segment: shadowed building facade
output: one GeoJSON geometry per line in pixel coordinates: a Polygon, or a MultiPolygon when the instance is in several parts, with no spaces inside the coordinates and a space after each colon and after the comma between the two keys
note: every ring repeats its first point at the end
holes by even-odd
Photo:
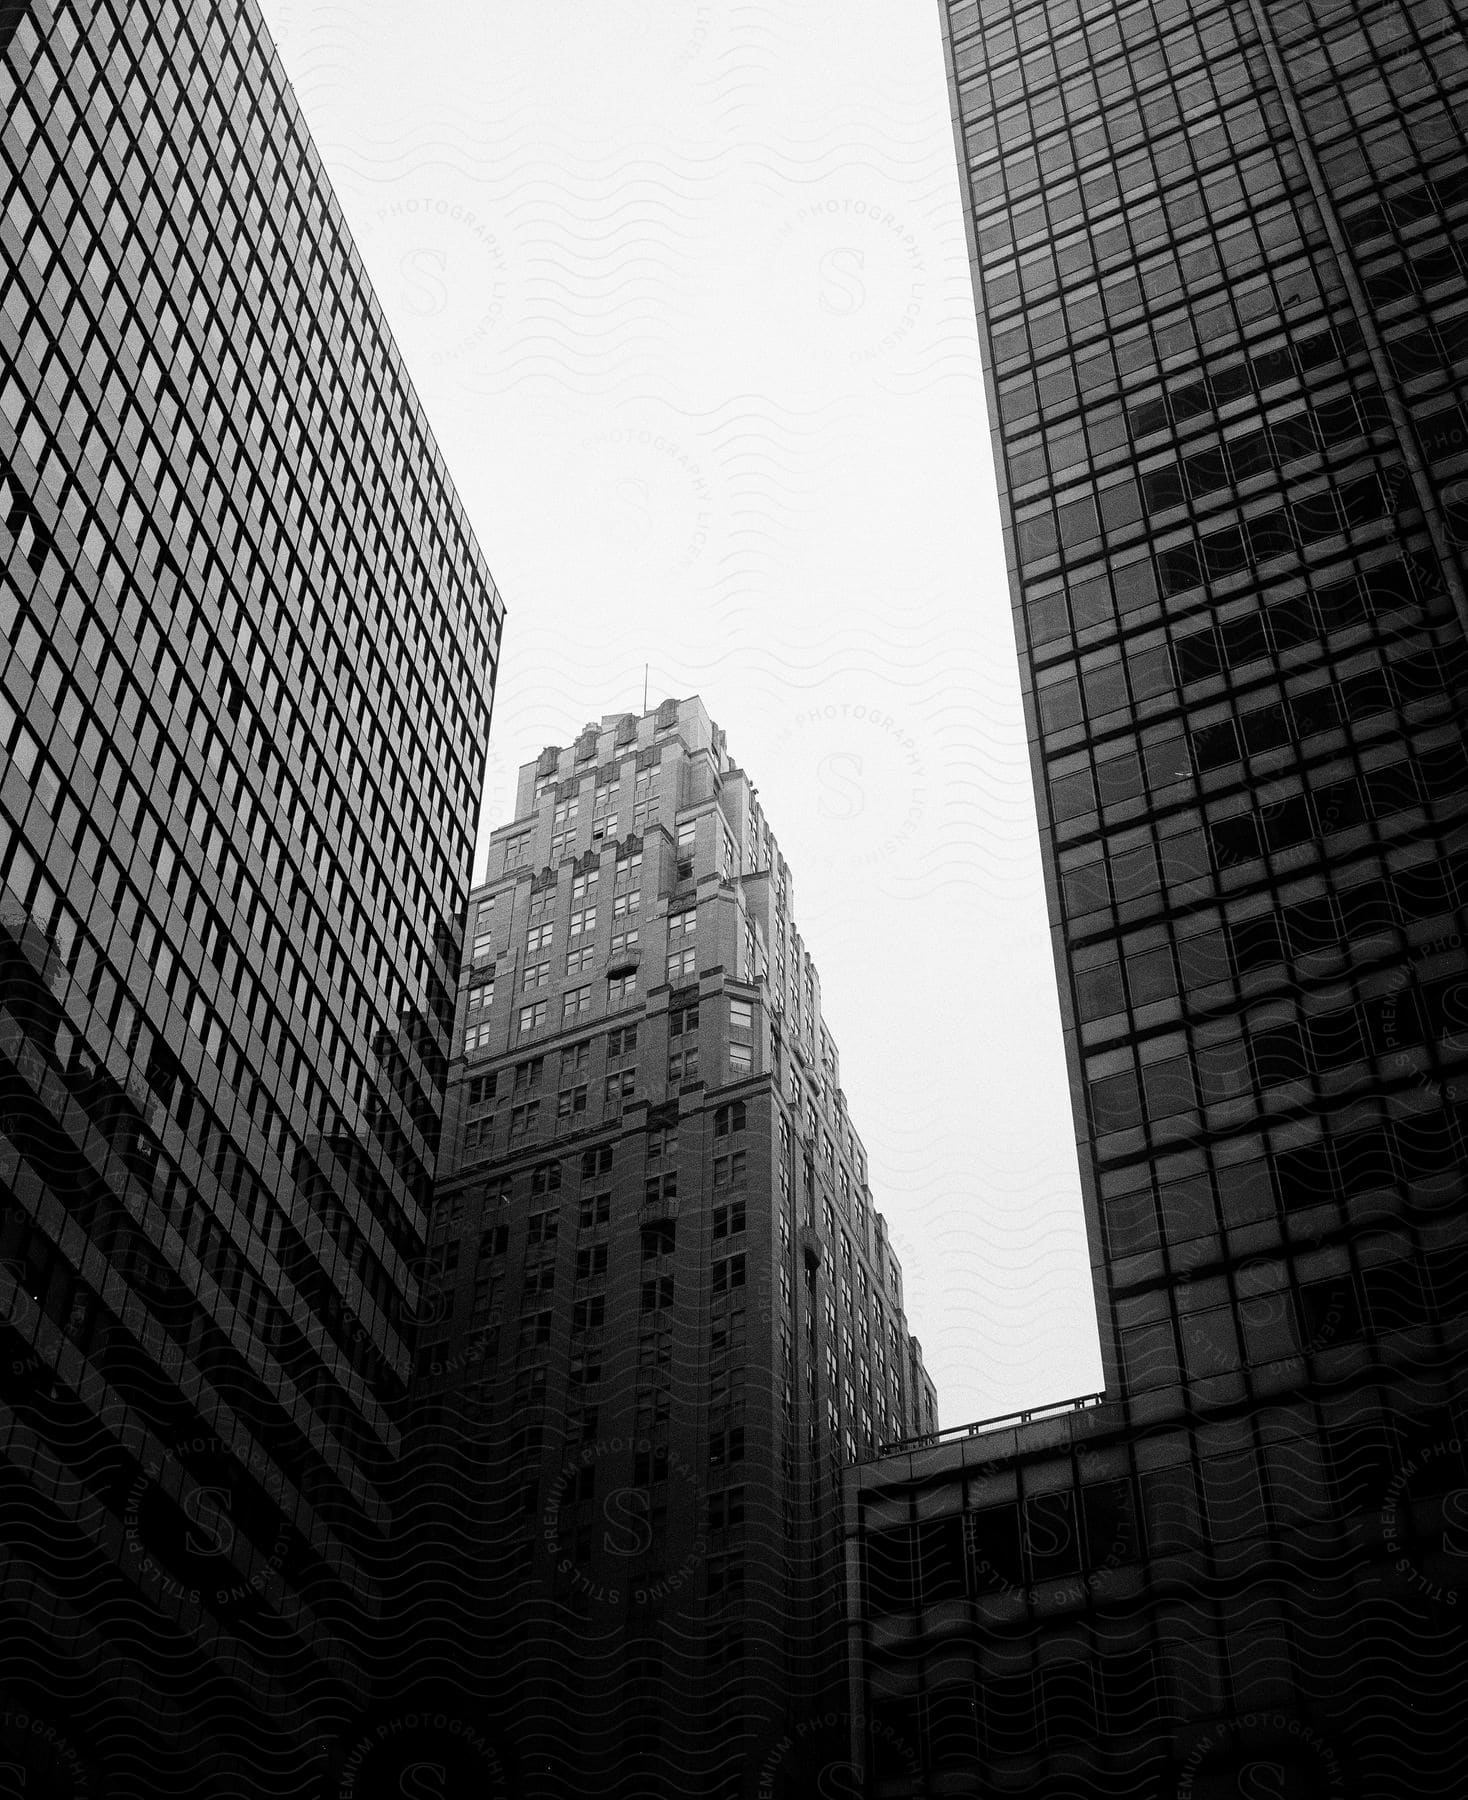
{"type": "Polygon", "coordinates": [[[951,5],[943,16],[1093,1260],[1106,1404],[968,1435],[863,1469],[849,1493],[868,1572],[855,1619],[873,1717],[917,1746],[923,1774],[906,1777],[873,1735],[876,1792],[1443,1793],[1461,1790],[1465,1476],[1459,1427],[1468,1321],[1468,1221],[1462,1186],[1468,1007],[1462,920],[1468,859],[1463,647],[1468,348],[1468,56],[1462,8],[1441,1],[951,5]]]}
{"type": "Polygon", "coordinates": [[[0,316],[0,877],[0,1435],[0,1761],[28,1794],[306,1794],[346,1757],[382,1634],[391,1487],[453,1022],[464,911],[503,611],[254,4],[36,0],[0,10],[0,316]]]}
{"type": "Polygon", "coordinates": [[[725,1795],[806,1791],[802,1746],[821,1716],[843,1707],[839,1471],[895,1434],[934,1427],[936,1399],[903,1316],[900,1271],[868,1189],[866,1155],[848,1114],[815,969],[795,925],[791,878],[750,783],[697,698],[604,720],[520,770],[515,819],[493,834],[487,883],[473,893],[440,1181],[414,1397],[425,1440],[451,1447],[438,1475],[450,1506],[430,1527],[446,1556],[481,1688],[499,1704],[530,1797],[594,1792],[725,1795]]]}

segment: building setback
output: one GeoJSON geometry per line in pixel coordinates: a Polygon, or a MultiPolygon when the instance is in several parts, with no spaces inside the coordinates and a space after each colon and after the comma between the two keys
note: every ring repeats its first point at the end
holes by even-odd
{"type": "Polygon", "coordinates": [[[502,610],[255,5],[33,0],[1,10],[0,503],[4,647],[0,654],[0,1388],[0,1762],[29,1794],[312,1793],[351,1752],[381,1630],[384,1548],[441,1113],[502,610]]]}
{"type": "Polygon", "coordinates": [[[487,884],[473,893],[445,1141],[414,1405],[428,1442],[451,1446],[438,1475],[448,1514],[435,1520],[467,1632],[479,1631],[475,1686],[494,1697],[528,1797],[597,1792],[783,1793],[806,1779],[804,1739],[846,1703],[838,1507],[840,1468],[900,1433],[935,1427],[935,1397],[903,1315],[900,1270],[870,1196],[865,1152],[849,1118],[815,969],[795,926],[790,875],[749,782],[697,698],[605,719],[520,770],[515,819],[492,836],[487,884]]]}
{"type": "Polygon", "coordinates": [[[1069,1055],[1106,1379],[1106,1404],[912,1451],[852,1478],[850,1529],[864,1540],[867,1578],[857,1602],[872,1730],[864,1749],[880,1792],[1444,1794],[1464,1787],[1460,1401],[1468,1330],[1468,1217],[1463,1198],[1465,797],[1463,628],[1468,356],[1468,56],[1462,8],[1439,1],[1059,1],[945,8],[949,67],[1069,1055]]]}

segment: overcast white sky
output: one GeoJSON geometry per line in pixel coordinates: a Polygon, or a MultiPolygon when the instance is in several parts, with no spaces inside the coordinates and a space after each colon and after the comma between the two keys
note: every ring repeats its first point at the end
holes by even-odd
{"type": "Polygon", "coordinates": [[[1099,1364],[935,0],[260,0],[509,611],[490,751],[484,830],[512,816],[516,766],[603,714],[650,702],[699,693],[754,782],[795,877],[795,916],[818,967],[852,1113],[906,1274],[906,1305],[950,1424],[1096,1390],[1099,1364]]]}

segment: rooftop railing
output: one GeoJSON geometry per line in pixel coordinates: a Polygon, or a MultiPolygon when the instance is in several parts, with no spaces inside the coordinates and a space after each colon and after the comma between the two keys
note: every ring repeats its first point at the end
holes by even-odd
{"type": "Polygon", "coordinates": [[[977,1437],[1044,1419],[1086,1410],[1104,1403],[1107,1397],[1103,1392],[1014,1412],[896,1441],[881,1447],[868,1461],[977,1437]]]}

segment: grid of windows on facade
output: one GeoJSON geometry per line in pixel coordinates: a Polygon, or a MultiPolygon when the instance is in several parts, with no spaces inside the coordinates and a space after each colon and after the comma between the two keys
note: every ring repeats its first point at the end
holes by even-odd
{"type": "MultiPolygon", "coordinates": [[[[573,753],[549,750],[522,778],[520,815],[499,840],[546,849],[553,860],[539,869],[517,856],[470,904],[476,965],[465,978],[462,1048],[468,1061],[498,1049],[515,1060],[489,1073],[470,1074],[456,1145],[464,1167],[619,1121],[631,1104],[771,1071],[799,1102],[794,1115],[812,1165],[799,1199],[813,1223],[819,1210],[833,1254],[831,1307],[843,1300],[848,1344],[859,1328],[864,1348],[846,1358],[834,1390],[841,1441],[867,1451],[907,1429],[931,1429],[932,1411],[919,1385],[904,1403],[899,1355],[888,1356],[885,1322],[878,1318],[874,1348],[867,1340],[868,1298],[898,1292],[888,1250],[875,1239],[862,1151],[845,1110],[834,1043],[820,1020],[815,972],[788,919],[789,879],[782,875],[774,907],[747,895],[730,920],[684,886],[704,866],[728,879],[750,845],[761,872],[778,863],[778,849],[746,786],[715,810],[711,830],[686,815],[700,779],[685,736],[667,742],[668,726],[626,718],[586,730],[573,753]],[[577,822],[629,778],[659,791],[668,823],[666,831],[603,842],[577,822]],[[510,956],[519,968],[518,992],[545,990],[546,997],[510,1002],[497,1028],[481,1007],[486,962],[510,956]],[[747,992],[699,1001],[689,990],[724,958],[723,972],[751,985],[747,992]],[[667,1005],[644,998],[657,993],[626,966],[639,946],[661,970],[667,1005]],[[779,1029],[788,1007],[797,1017],[799,1037],[787,1046],[779,1029]],[[616,1023],[629,1003],[641,1008],[637,1023],[616,1023]],[[584,1036],[567,1043],[564,1034],[584,1021],[584,1036]],[[852,1294],[853,1243],[861,1303],[852,1294]],[[544,1038],[548,1056],[529,1054],[544,1038]]],[[[717,1191],[745,1180],[746,1152],[717,1143],[706,1174],[717,1191]]],[[[678,1170],[649,1162],[648,1197],[676,1194],[678,1170]]],[[[781,1190],[794,1215],[797,1162],[786,1148],[780,1167],[781,1190]]],[[[722,784],[725,802],[735,793],[732,776],[722,784]]]]}
{"type": "Polygon", "coordinates": [[[1050,1448],[984,1458],[982,1439],[946,1452],[947,1468],[907,1482],[908,1465],[889,1462],[847,1476],[860,1570],[857,1594],[868,1773],[894,1795],[927,1794],[940,1774],[1039,1771],[1049,1758],[1075,1772],[1079,1762],[1106,1791],[1124,1766],[1148,1793],[1169,1792],[1201,1733],[1241,1730],[1246,1714],[1268,1708],[1258,1743],[1307,1741],[1281,1792],[1328,1792],[1331,1759],[1389,1787],[1405,1750],[1418,1768],[1446,1777],[1456,1756],[1436,1755],[1414,1728],[1360,1732],[1361,1701],[1407,1671],[1428,1716],[1448,1698],[1464,1635],[1440,1581],[1451,1565],[1443,1548],[1466,1469],[1451,1411],[1366,1389],[1260,1410],[1251,1430],[1232,1420],[1130,1437],[1112,1434],[1116,1409],[1103,1409],[1058,1455],[1050,1448]],[[1277,1600],[1262,1601],[1250,1578],[1272,1557],[1321,1571],[1309,1634],[1302,1641],[1277,1600]],[[1396,1562],[1365,1583],[1337,1576],[1358,1551],[1338,1525],[1353,1514],[1383,1518],[1396,1562]],[[1392,1606],[1437,1584],[1438,1604],[1416,1609],[1411,1626],[1389,1623],[1392,1606]],[[1355,1672],[1349,1694],[1320,1676],[1344,1660],[1355,1672]],[[1185,1627],[1175,1603],[1208,1593],[1185,1627]]]}
{"type": "MultiPolygon", "coordinates": [[[[8,846],[10,885],[68,936],[76,925],[43,871],[49,855],[78,863],[112,909],[138,914],[141,954],[207,1054],[232,1078],[253,1029],[289,1075],[255,1110],[267,1138],[344,1117],[358,1128],[384,1073],[365,1046],[411,1016],[443,1066],[453,962],[445,951],[465,872],[446,855],[441,819],[460,819],[473,793],[499,625],[487,575],[441,476],[400,366],[265,42],[191,24],[158,84],[159,36],[135,46],[102,7],[86,32],[23,20],[9,51],[8,206],[21,242],[0,298],[17,336],[2,403],[13,438],[5,473],[13,538],[11,707],[2,722],[11,759],[45,800],[50,828],[8,846]],[[124,118],[190,115],[207,141],[232,141],[230,77],[280,108],[271,138],[274,173],[309,198],[310,254],[282,276],[276,307],[314,319],[303,339],[275,349],[265,336],[253,290],[228,253],[256,204],[205,165],[163,151],[134,210],[111,198],[106,228],[91,215],[87,183],[118,195],[128,157],[124,118]],[[306,595],[341,578],[361,594],[319,621],[320,649],[304,635],[306,595]],[[80,821],[100,793],[120,823],[104,844],[80,821]],[[462,635],[434,632],[439,577],[462,635]],[[325,656],[347,672],[353,692],[339,701],[325,683],[325,656]],[[350,371],[336,340],[362,344],[371,378],[350,371]],[[47,319],[60,305],[74,329],[56,336],[47,319]],[[86,281],[73,276],[61,250],[89,261],[86,281]],[[393,606],[365,603],[375,586],[393,593],[393,606]],[[183,923],[158,929],[171,904],[183,923]]],[[[429,1152],[426,1110],[412,1125],[429,1152]]]]}
{"type": "Polygon", "coordinates": [[[544,1432],[513,1477],[517,1520],[544,1516],[552,1490],[569,1566],[546,1560],[544,1533],[505,1550],[505,1570],[548,1585],[567,1606],[596,1583],[627,1591],[603,1542],[600,1506],[628,1487],[647,1497],[649,1579],[682,1576],[686,1629],[711,1657],[732,1628],[751,1646],[740,1721],[681,1695],[689,1756],[723,1757],[783,1681],[813,1693],[835,1665],[816,1644],[817,1614],[833,1613],[839,1465],[933,1425],[919,1354],[906,1328],[895,1259],[867,1189],[865,1159],[840,1093],[837,1048],[821,1024],[816,976],[791,923],[790,885],[752,790],[697,701],[681,701],[642,717],[612,717],[521,770],[517,817],[491,840],[489,882],[469,899],[485,954],[461,979],[463,1060],[450,1073],[450,1136],[434,1236],[459,1249],[442,1281],[444,1309],[419,1351],[425,1405],[467,1378],[471,1345],[486,1343],[503,1380],[493,1405],[507,1432],[544,1432]],[[595,797],[608,794],[603,816],[631,817],[634,791],[658,809],[644,831],[597,839],[595,797]],[[486,1042],[470,999],[491,961],[498,971],[486,1042]],[[563,1460],[585,1445],[592,1462],[560,1487],[563,1460]],[[756,1707],[749,1682],[775,1684],[756,1707]],[[792,1005],[802,1012],[798,1037],[786,1025],[792,1005]],[[547,970],[527,995],[524,970],[547,970]],[[530,846],[499,863],[501,845],[530,846]],[[580,781],[574,821],[567,784],[580,781]]]}
{"type": "MultiPolygon", "coordinates": [[[[931,1382],[903,1382],[901,1371],[909,1343],[900,1319],[900,1285],[880,1246],[872,1268],[860,1232],[827,1196],[821,1214],[830,1265],[820,1305],[837,1447],[853,1459],[904,1433],[936,1429],[931,1382]]],[[[717,1298],[747,1286],[747,1257],[722,1240],[741,1237],[747,1225],[750,1160],[747,1099],[712,1108],[709,1152],[700,1158],[702,1178],[683,1163],[677,1125],[660,1125],[639,1136],[645,1168],[640,1199],[643,1217],[654,1221],[640,1237],[640,1256],[665,1255],[675,1246],[680,1183],[685,1205],[706,1187],[711,1199],[711,1295],[717,1298]]],[[[465,1087],[461,1166],[470,1175],[495,1156],[493,1113],[501,1086],[509,1092],[502,1154],[515,1154],[525,1144],[586,1129],[589,1071],[595,1039],[565,1045],[555,1057],[525,1057],[503,1070],[469,1077],[465,1087]],[[553,1112],[548,1083],[559,1080],[553,1112]]],[[[631,1064],[604,1076],[604,1117],[614,1120],[637,1087],[639,1032],[646,1041],[648,1022],[606,1032],[607,1061],[631,1064]]],[[[781,1214],[782,1305],[792,1306],[792,1214],[781,1214]]],[[[612,1194],[591,1194],[581,1207],[585,1227],[611,1222],[612,1194]]],[[[654,1273],[641,1288],[645,1311],[671,1304],[671,1289],[654,1273]]],[[[462,1192],[454,1187],[439,1216],[441,1226],[458,1223],[466,1212],[462,1192]]],[[[583,1179],[603,1173],[612,1147],[583,1156],[583,1179]]],[[[694,1008],[683,1008],[678,1021],[685,1035],[694,1028],[694,1008]]],[[[603,1254],[593,1273],[607,1271],[603,1254]]],[[[438,1357],[431,1344],[425,1359],[438,1357]]],[[[503,1228],[496,1241],[507,1246],[503,1228]]]]}
{"type": "Polygon", "coordinates": [[[1102,1207],[1122,1365],[1130,1392],[1174,1391],[1182,1380],[1221,1399],[1266,1396],[1297,1384],[1308,1367],[1322,1374],[1358,1355],[1367,1341],[1395,1360],[1409,1354],[1435,1364],[1452,1357],[1468,1302],[1468,1223],[1462,1215],[1462,1117],[1429,1105],[1393,1118],[1376,1105],[1279,1130],[1273,1142],[1230,1140],[1227,1164],[1196,1150],[1159,1158],[1151,1170],[1134,1166],[1101,1174],[1102,1207]],[[1170,1266],[1201,1271],[1169,1293],[1146,1292],[1156,1281],[1165,1256],[1170,1266]],[[1225,1245],[1242,1241],[1274,1253],[1218,1269],[1225,1245]]]}
{"type": "MultiPolygon", "coordinates": [[[[1204,1245],[1240,1222],[1303,1236],[1290,1211],[1343,1196],[1281,1172],[1314,1155],[1346,1185],[1414,1196],[1444,1179],[1459,1151],[1461,920],[1468,872],[1460,499],[1465,461],[1462,249],[1468,194],[1462,16],[1434,5],[1169,6],[950,9],[955,72],[976,228],[977,271],[1016,523],[1016,591],[1032,675],[1092,1133],[1104,1165],[1219,1136],[1228,1140],[1172,1159],[1192,1200],[1165,1228],[1204,1245]]],[[[1112,1245],[1144,1245],[1128,1201],[1139,1174],[1101,1178],[1112,1245]]]]}
{"type": "Polygon", "coordinates": [[[0,661],[0,841],[6,974],[3,1272],[28,1294],[3,1305],[18,1346],[5,1368],[49,1368],[53,1395],[78,1389],[78,1352],[99,1376],[98,1452],[127,1492],[123,1461],[161,1472],[178,1528],[146,1529],[168,1631],[186,1635],[186,1596],[198,1583],[184,1517],[205,1490],[230,1493],[240,1582],[278,1540],[289,1584],[323,1575],[346,1520],[360,1533],[384,1454],[383,1402],[403,1392],[406,1270],[420,1246],[452,1041],[462,915],[503,612],[257,14],[175,6],[30,4],[0,25],[5,253],[0,265],[6,356],[0,372],[0,511],[6,648],[0,661]],[[210,1383],[231,1396],[233,1426],[190,1432],[214,1408],[210,1383]],[[176,1371],[143,1383],[128,1367],[176,1371]]]}
{"type": "MultiPolygon", "coordinates": [[[[1384,521],[1414,499],[1357,313],[1281,100],[1270,88],[1248,8],[1190,8],[1179,4],[1018,9],[981,32],[975,7],[953,8],[955,70],[975,213],[979,281],[1003,426],[1031,646],[1073,635],[1095,645],[1126,631],[1125,653],[1090,657],[1083,709],[1093,721],[1128,703],[1150,701],[1171,682],[1160,619],[1205,581],[1226,596],[1249,588],[1246,564],[1290,575],[1300,603],[1279,617],[1289,649],[1361,619],[1421,570],[1389,568],[1359,593],[1324,581],[1323,562],[1350,554],[1344,576],[1394,560],[1365,548],[1393,535],[1384,521]]],[[[1462,459],[1461,419],[1450,406],[1451,358],[1428,358],[1417,340],[1432,314],[1451,315],[1463,290],[1451,225],[1468,194],[1448,107],[1462,102],[1451,57],[1431,76],[1434,48],[1452,49],[1458,32],[1447,7],[1383,7],[1373,23],[1399,41],[1389,64],[1400,120],[1382,92],[1369,95],[1381,129],[1370,136],[1374,182],[1329,70],[1302,99],[1348,227],[1386,270],[1408,269],[1420,234],[1430,269],[1419,279],[1406,274],[1385,337],[1390,369],[1413,388],[1433,446],[1462,459]],[[1409,240],[1384,241],[1394,222],[1409,240]]],[[[1371,52],[1352,9],[1337,9],[1329,56],[1356,62],[1369,89],[1371,52]]],[[[1303,6],[1284,9],[1299,46],[1291,65],[1322,64],[1317,22],[1303,6]]],[[[1056,695],[1053,730],[1079,722],[1082,698],[1056,695]]]]}
{"type": "Polygon", "coordinates": [[[1109,1404],[855,1471],[866,1774],[890,1795],[1064,1786],[1157,1793],[1243,1790],[1261,1773],[1283,1793],[1378,1785],[1448,1793],[1462,1784],[1452,1676],[1464,1653],[1447,1553],[1463,1454],[1446,1396],[1459,1376],[1468,1293],[1462,1098],[1465,868],[1462,625],[1468,66],[1461,9],[1442,2],[1182,5],[1179,0],[945,7],[987,377],[1006,467],[1011,573],[1049,868],[1067,946],[1064,1011],[1093,1180],[1109,1404]]]}

